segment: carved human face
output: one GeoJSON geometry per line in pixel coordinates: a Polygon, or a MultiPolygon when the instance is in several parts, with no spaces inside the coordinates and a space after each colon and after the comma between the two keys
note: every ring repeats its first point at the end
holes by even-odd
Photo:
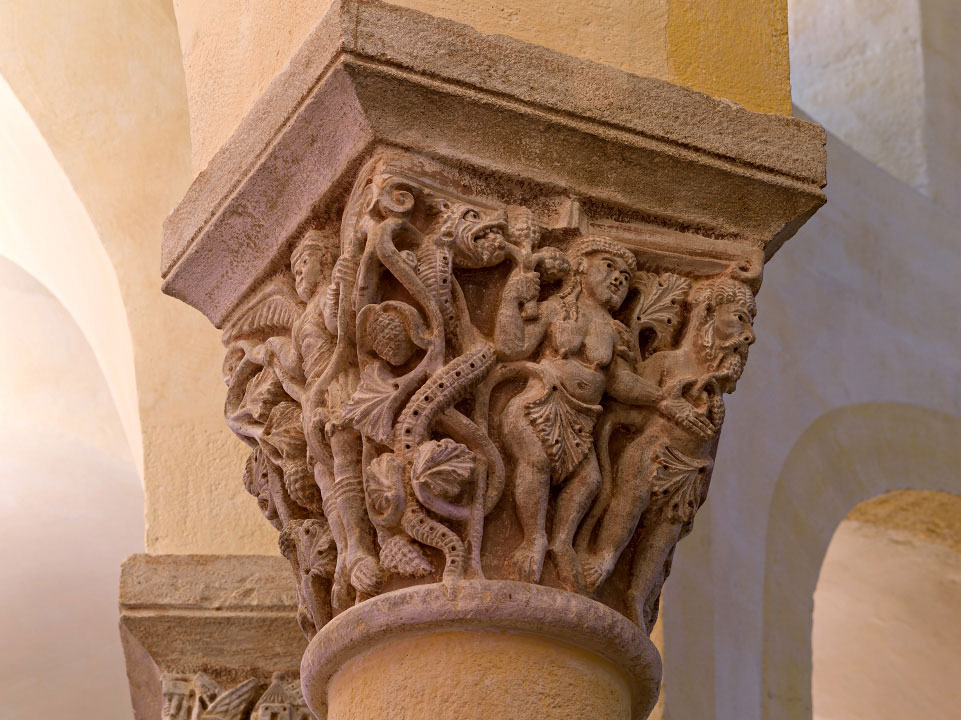
{"type": "Polygon", "coordinates": [[[714,327],[715,350],[719,355],[720,368],[725,374],[730,387],[727,391],[733,391],[734,386],[741,375],[748,355],[748,347],[756,341],[750,312],[739,303],[727,303],[716,307],[714,327]]]}
{"type": "Polygon", "coordinates": [[[308,302],[316,291],[323,278],[324,268],[323,256],[319,251],[309,250],[300,254],[292,267],[292,271],[297,294],[304,302],[308,302]]]}
{"type": "Polygon", "coordinates": [[[233,345],[226,351],[222,367],[222,375],[224,383],[229,387],[236,371],[244,357],[244,351],[240,346],[233,345]]]}
{"type": "Polygon", "coordinates": [[[171,720],[187,720],[191,712],[194,696],[192,677],[187,675],[172,675],[163,678],[162,695],[163,702],[162,717],[171,720]]]}
{"type": "Polygon", "coordinates": [[[582,283],[585,290],[602,305],[612,311],[620,307],[626,298],[632,275],[626,263],[619,257],[606,253],[598,253],[583,257],[582,283]]]}

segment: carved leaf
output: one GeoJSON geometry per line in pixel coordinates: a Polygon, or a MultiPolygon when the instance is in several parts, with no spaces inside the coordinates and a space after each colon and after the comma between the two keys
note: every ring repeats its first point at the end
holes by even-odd
{"type": "Polygon", "coordinates": [[[372,461],[365,476],[365,487],[368,503],[368,511],[374,524],[380,527],[389,529],[397,526],[405,507],[406,497],[403,483],[404,477],[404,462],[391,453],[385,453],[372,461]]]}
{"type": "Polygon", "coordinates": [[[250,381],[246,389],[241,410],[238,415],[247,413],[259,422],[266,423],[273,408],[288,397],[285,392],[281,383],[271,368],[264,368],[250,381]]]}
{"type": "Polygon", "coordinates": [[[664,273],[659,276],[652,273],[638,273],[635,282],[640,291],[632,312],[629,323],[635,337],[644,330],[654,330],[654,346],[661,343],[672,334],[673,330],[681,323],[683,304],[691,285],[689,280],[673,273],[664,273]]]}
{"type": "Polygon", "coordinates": [[[202,716],[202,720],[245,720],[256,698],[260,686],[258,681],[252,678],[220,695],[202,716]]]}
{"type": "Polygon", "coordinates": [[[709,463],[703,460],[690,457],[667,445],[656,457],[656,469],[652,483],[652,504],[666,509],[669,518],[674,522],[686,523],[692,520],[703,499],[702,495],[705,471],[709,463]]]}
{"type": "Polygon", "coordinates": [[[236,339],[243,337],[266,337],[289,334],[290,330],[303,309],[296,297],[290,280],[277,278],[273,280],[250,300],[246,307],[224,332],[224,344],[228,345],[236,339]]]}
{"type": "Polygon", "coordinates": [[[474,467],[474,455],[467,447],[449,438],[445,438],[439,441],[428,441],[419,446],[416,452],[412,469],[412,482],[425,485],[432,495],[449,500],[455,498],[465,487],[474,467]]]}
{"type": "Polygon", "coordinates": [[[279,450],[283,455],[302,454],[306,457],[306,442],[303,429],[303,420],[301,408],[296,402],[282,401],[271,410],[263,432],[264,439],[279,450]]]}
{"type": "Polygon", "coordinates": [[[351,421],[356,429],[383,444],[390,444],[393,432],[395,409],[394,396],[397,390],[395,379],[380,363],[369,366],[362,372],[359,385],[350,400],[343,408],[343,417],[351,421]]]}
{"type": "Polygon", "coordinates": [[[194,683],[198,698],[202,703],[202,707],[208,707],[214,702],[217,697],[223,693],[223,689],[215,680],[205,673],[198,673],[194,679],[194,683]]]}
{"type": "Polygon", "coordinates": [[[525,411],[533,429],[540,439],[545,450],[552,461],[554,480],[559,481],[566,477],[580,462],[586,455],[593,441],[592,432],[597,417],[602,410],[601,406],[586,405],[569,396],[559,385],[554,385],[541,397],[525,404],[525,411]]]}

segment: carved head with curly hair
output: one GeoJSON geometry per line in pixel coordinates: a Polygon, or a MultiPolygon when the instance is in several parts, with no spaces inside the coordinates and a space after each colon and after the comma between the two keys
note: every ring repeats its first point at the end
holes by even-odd
{"type": "Polygon", "coordinates": [[[565,255],[572,270],[559,294],[566,308],[572,310],[582,293],[586,293],[593,299],[611,311],[618,309],[626,298],[632,278],[637,268],[637,262],[634,254],[611,238],[600,236],[585,236],[577,240],[566,250],[565,255]]]}
{"type": "Polygon", "coordinates": [[[753,293],[748,286],[741,282],[730,278],[717,278],[700,283],[693,288],[688,299],[691,310],[691,330],[696,351],[704,363],[714,374],[723,392],[729,393],[733,391],[746,363],[749,347],[755,340],[753,321],[756,314],[756,303],[753,293]]]}

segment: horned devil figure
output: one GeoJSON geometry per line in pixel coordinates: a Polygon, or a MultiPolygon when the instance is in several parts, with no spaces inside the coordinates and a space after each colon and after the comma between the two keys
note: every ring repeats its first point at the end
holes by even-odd
{"type": "Polygon", "coordinates": [[[576,545],[585,572],[586,590],[594,591],[610,576],[619,556],[634,535],[636,540],[628,599],[628,614],[649,631],[656,621],[658,602],[677,542],[692,530],[694,515],[705,500],[713,464],[712,458],[724,416],[723,394],[733,392],[743,370],[749,347],[755,340],[752,322],[757,309],[751,289],[739,281],[723,278],[703,282],[692,290],[689,297],[690,317],[679,347],[652,353],[646,360],[638,360],[636,371],[649,382],[664,386],[673,382],[707,422],[675,423],[663,416],[623,405],[611,408],[599,425],[597,442],[604,461],[604,483],[598,502],[579,532],[576,545]],[[611,431],[620,425],[641,430],[626,443],[617,460],[612,483],[608,448],[611,431]]]}
{"type": "Polygon", "coordinates": [[[600,487],[602,480],[592,435],[605,393],[624,404],[656,408],[674,423],[697,423],[695,410],[679,398],[680,387],[662,388],[631,370],[631,344],[627,328],[612,317],[626,298],[636,266],[634,254],[607,237],[588,236],[575,241],[565,254],[570,269],[558,293],[538,303],[540,274],[519,263],[507,281],[496,322],[495,343],[503,358],[511,362],[498,368],[494,382],[514,375],[528,378],[525,389],[507,403],[500,432],[514,465],[514,500],[524,539],[509,560],[509,570],[518,581],[539,582],[546,554],[550,550],[561,586],[579,592],[583,586],[580,564],[573,547],[574,534],[600,487]],[[549,541],[546,525],[551,485],[560,486],[549,541]]]}

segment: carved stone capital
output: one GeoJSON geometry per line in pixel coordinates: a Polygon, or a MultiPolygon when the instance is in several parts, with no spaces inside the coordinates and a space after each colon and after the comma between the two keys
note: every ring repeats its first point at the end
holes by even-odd
{"type": "Polygon", "coordinates": [[[626,717],[645,718],[656,697],[660,663],[648,640],[674,551],[707,496],[727,394],[734,390],[754,340],[753,321],[764,262],[823,201],[823,131],[791,118],[759,114],[696,93],[378,2],[337,3],[165,224],[164,290],[196,306],[224,331],[227,424],[252,449],[242,481],[273,525],[292,568],[301,629],[313,640],[304,665],[306,697],[316,712],[324,711],[338,665],[369,652],[371,643],[440,628],[525,631],[588,651],[620,668],[630,689],[626,717]]]}
{"type": "Polygon", "coordinates": [[[136,720],[248,720],[252,708],[271,684],[273,675],[280,673],[291,705],[304,704],[299,692],[295,694],[301,657],[307,644],[297,624],[297,594],[289,579],[289,564],[281,558],[259,556],[164,555],[133,555],[123,563],[120,585],[120,630],[136,720]]]}

